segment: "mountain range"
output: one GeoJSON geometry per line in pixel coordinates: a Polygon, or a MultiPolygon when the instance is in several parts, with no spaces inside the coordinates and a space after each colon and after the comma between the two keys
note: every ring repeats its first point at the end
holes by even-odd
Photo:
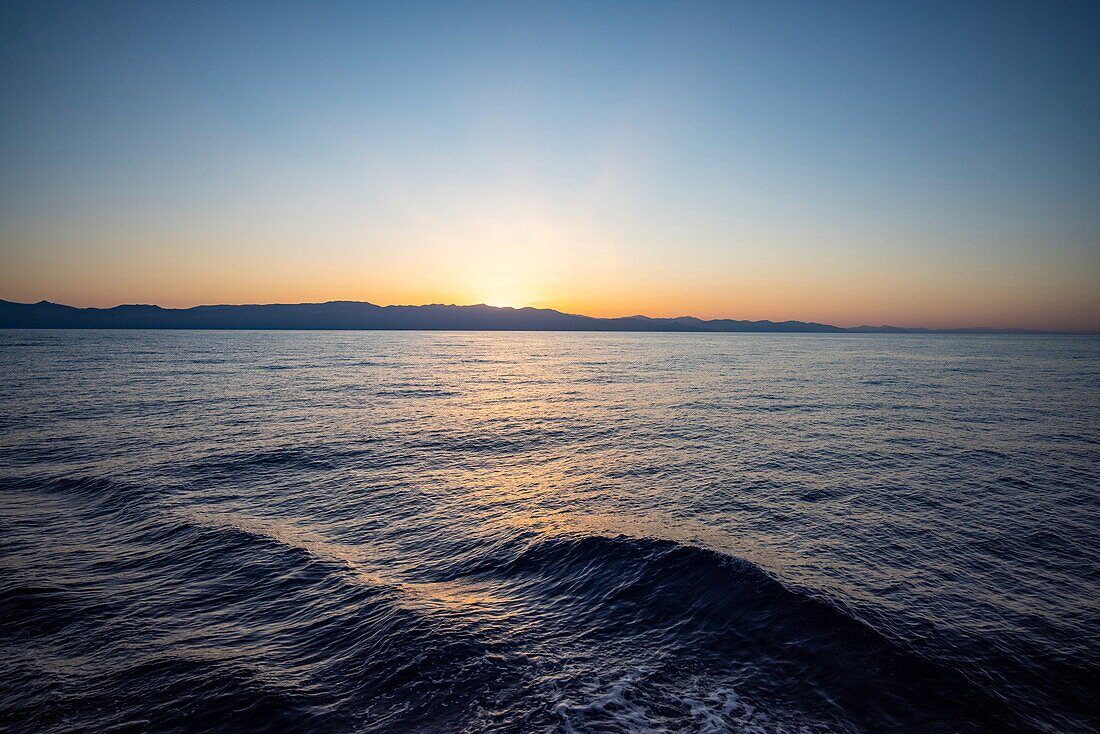
{"type": "Polygon", "coordinates": [[[338,301],[319,303],[247,305],[209,305],[180,309],[148,305],[121,305],[110,308],[80,308],[43,301],[29,304],[0,300],[0,328],[188,329],[337,330],[483,330],[572,331],[753,332],[880,333],[1052,333],[1020,329],[975,328],[940,330],[886,326],[865,326],[846,328],[816,322],[720,319],[706,320],[693,317],[655,318],[639,315],[626,317],[602,318],[563,313],[552,309],[496,307],[483,304],[466,306],[435,304],[416,306],[380,306],[366,302],[338,301]]]}

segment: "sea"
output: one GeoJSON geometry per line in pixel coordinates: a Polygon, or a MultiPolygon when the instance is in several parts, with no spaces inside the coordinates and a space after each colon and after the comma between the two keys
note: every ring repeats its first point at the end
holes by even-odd
{"type": "Polygon", "coordinates": [[[9,732],[1085,732],[1100,729],[1100,340],[1086,336],[491,332],[11,330],[0,332],[0,727],[9,732]]]}

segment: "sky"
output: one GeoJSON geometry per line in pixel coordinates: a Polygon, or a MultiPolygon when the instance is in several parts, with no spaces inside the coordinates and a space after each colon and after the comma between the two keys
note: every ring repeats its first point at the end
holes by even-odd
{"type": "Polygon", "coordinates": [[[492,2],[9,3],[0,10],[0,299],[77,305],[254,303],[362,300],[380,304],[456,303],[546,307],[598,316],[643,314],[939,327],[984,326],[1100,331],[1100,43],[1100,9],[1089,3],[492,2]]]}

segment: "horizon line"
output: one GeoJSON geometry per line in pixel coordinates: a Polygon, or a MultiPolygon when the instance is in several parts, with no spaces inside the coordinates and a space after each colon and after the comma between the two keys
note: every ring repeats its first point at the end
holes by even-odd
{"type": "MultiPolygon", "coordinates": [[[[639,313],[621,316],[592,316],[545,307],[533,306],[496,305],[484,303],[466,304],[434,302],[423,304],[378,304],[370,301],[343,299],[323,301],[253,303],[214,303],[180,307],[159,305],[154,303],[120,303],[110,307],[92,306],[73,306],[43,299],[36,302],[23,302],[0,299],[0,304],[27,307],[48,305],[79,311],[109,312],[116,309],[133,308],[151,308],[167,311],[183,312],[210,308],[249,308],[315,306],[342,304],[364,305],[380,309],[399,308],[428,308],[432,307],[461,309],[480,308],[514,312],[531,311],[551,313],[569,317],[599,321],[616,321],[641,320],[659,322],[697,322],[704,324],[727,322],[746,324],[800,325],[824,327],[842,333],[958,333],[1061,335],[1100,335],[1100,331],[1092,330],[1039,329],[1011,326],[1003,327],[977,326],[944,327],[904,326],[883,323],[878,325],[865,322],[857,326],[839,326],[820,321],[755,319],[739,319],[731,317],[721,317],[706,319],[685,314],[674,316],[650,316],[639,313]]],[[[560,331],[569,329],[533,329],[515,329],[529,331],[560,331]]],[[[90,328],[86,327],[37,327],[42,328],[90,328]]],[[[452,330],[485,330],[473,328],[460,328],[452,330]]],[[[718,331],[701,330],[707,333],[722,333],[718,331]]],[[[157,329],[179,327],[147,327],[157,329]]],[[[5,328],[36,328],[23,326],[5,328]]]]}

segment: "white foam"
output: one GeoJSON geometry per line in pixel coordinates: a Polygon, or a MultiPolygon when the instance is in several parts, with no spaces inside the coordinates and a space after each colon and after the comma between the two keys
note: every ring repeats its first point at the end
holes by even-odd
{"type": "Polygon", "coordinates": [[[553,708],[567,734],[579,734],[591,732],[621,732],[625,734],[663,734],[667,732],[690,732],[694,734],[721,734],[728,732],[751,734],[784,734],[797,731],[808,732],[808,727],[775,721],[758,707],[746,701],[727,683],[700,677],[691,678],[682,686],[650,683],[639,673],[629,673],[607,682],[596,682],[583,689],[578,695],[558,702],[553,708]]]}

